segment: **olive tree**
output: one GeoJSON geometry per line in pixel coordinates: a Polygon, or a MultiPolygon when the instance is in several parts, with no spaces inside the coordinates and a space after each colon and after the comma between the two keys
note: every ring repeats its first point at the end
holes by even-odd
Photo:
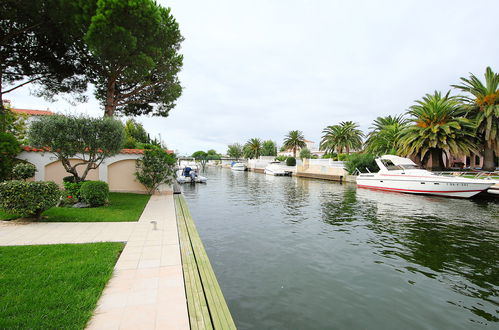
{"type": "Polygon", "coordinates": [[[28,134],[30,142],[34,147],[43,148],[48,152],[52,153],[62,164],[66,171],[74,176],[76,182],[81,181],[85,179],[90,170],[97,169],[105,159],[118,153],[122,148],[124,141],[124,130],[122,124],[118,121],[111,118],[98,118],[55,115],[56,116],[45,116],[32,123],[28,134]],[[83,167],[82,175],[77,170],[79,167],[83,167]],[[72,159],[77,159],[77,162],[71,162],[72,159]]]}

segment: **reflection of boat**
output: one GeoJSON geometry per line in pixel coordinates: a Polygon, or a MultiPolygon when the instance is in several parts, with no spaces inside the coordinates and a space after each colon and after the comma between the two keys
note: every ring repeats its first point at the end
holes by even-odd
{"type": "Polygon", "coordinates": [[[206,183],[207,179],[207,178],[198,174],[198,169],[196,168],[191,168],[190,166],[186,166],[182,169],[180,169],[176,171],[177,181],[179,183],[190,183],[194,182],[197,183],[206,183]]]}
{"type": "Polygon", "coordinates": [[[485,190],[495,183],[485,181],[485,180],[446,176],[441,176],[420,168],[413,162],[409,159],[391,155],[385,155],[375,160],[380,170],[378,173],[362,173],[357,176],[357,187],[385,190],[408,193],[437,195],[442,196],[468,198],[473,196],[485,190]]]}
{"type": "Polygon", "coordinates": [[[264,171],[265,174],[277,176],[287,176],[291,175],[291,171],[286,171],[282,166],[280,162],[276,161],[275,161],[268,164],[264,171]]]}
{"type": "Polygon", "coordinates": [[[246,171],[247,169],[247,165],[241,162],[235,162],[231,165],[231,169],[235,171],[246,171]]]}

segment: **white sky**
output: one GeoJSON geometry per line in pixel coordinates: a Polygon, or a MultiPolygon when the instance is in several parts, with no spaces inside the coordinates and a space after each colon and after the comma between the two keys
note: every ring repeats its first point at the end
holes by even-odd
{"type": "MultiPolygon", "coordinates": [[[[376,116],[402,113],[417,99],[436,90],[447,91],[453,83],[470,72],[482,76],[487,65],[499,72],[498,18],[499,0],[455,1],[331,1],[252,0],[248,1],[224,0],[215,1],[159,0],[161,4],[171,7],[185,38],[182,48],[184,67],[180,78],[185,91],[168,118],[144,117],[137,118],[153,136],[160,134],[169,147],[185,154],[213,148],[225,154],[228,144],[237,142],[243,143],[250,138],[272,139],[280,145],[286,132],[296,129],[303,131],[306,138],[318,142],[323,128],[349,119],[358,122],[365,133],[376,116]]],[[[94,99],[75,107],[62,100],[52,103],[30,96],[28,87],[3,96],[19,108],[46,109],[63,113],[84,113],[97,116],[104,114],[102,108],[94,99]]]]}

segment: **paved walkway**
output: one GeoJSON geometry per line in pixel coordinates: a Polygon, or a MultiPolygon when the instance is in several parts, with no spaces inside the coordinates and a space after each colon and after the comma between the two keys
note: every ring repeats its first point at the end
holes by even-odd
{"type": "Polygon", "coordinates": [[[153,195],[137,223],[40,223],[18,224],[0,223],[0,245],[54,244],[65,243],[81,243],[111,241],[121,241],[127,243],[115,267],[112,279],[108,283],[99,301],[93,317],[88,325],[88,329],[189,329],[189,324],[174,203],[173,195],[153,195]],[[156,230],[151,222],[156,220],[156,230]]]}

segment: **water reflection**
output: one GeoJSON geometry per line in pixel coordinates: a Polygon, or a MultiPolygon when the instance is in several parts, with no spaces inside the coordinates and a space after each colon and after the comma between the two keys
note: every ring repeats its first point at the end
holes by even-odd
{"type": "Polygon", "coordinates": [[[396,324],[404,324],[406,328],[441,328],[464,329],[487,326],[494,327],[499,321],[499,203],[492,201],[447,199],[359,189],[354,185],[296,178],[267,176],[259,173],[235,172],[223,169],[209,169],[207,185],[183,186],[184,192],[206,248],[239,329],[289,329],[366,328],[397,329],[396,324]]]}
{"type": "Polygon", "coordinates": [[[340,226],[347,222],[357,221],[360,217],[370,222],[365,226],[377,234],[367,242],[376,248],[373,253],[386,258],[399,257],[409,262],[404,270],[415,273],[419,273],[443,283],[456,292],[477,299],[472,305],[466,305],[461,301],[449,301],[449,303],[468,309],[476,315],[488,321],[498,321],[499,271],[498,257],[499,253],[496,206],[482,201],[447,199],[356,189],[345,189],[341,195],[321,195],[322,203],[323,220],[332,225],[340,226]],[[482,303],[487,301],[488,307],[482,303]]]}

